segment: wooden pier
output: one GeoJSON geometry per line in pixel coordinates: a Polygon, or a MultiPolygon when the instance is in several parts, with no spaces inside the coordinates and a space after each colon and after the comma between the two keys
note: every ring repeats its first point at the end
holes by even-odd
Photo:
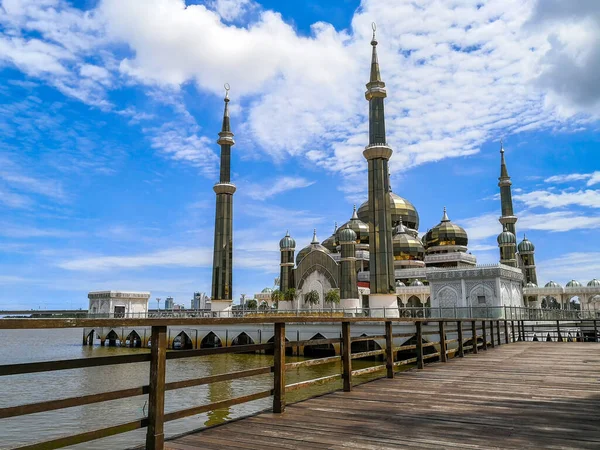
{"type": "Polygon", "coordinates": [[[452,361],[448,364],[432,364],[424,371],[414,369],[397,375],[392,379],[381,379],[355,387],[351,392],[337,392],[288,406],[284,414],[265,413],[181,437],[165,444],[165,448],[172,450],[212,449],[216,450],[263,449],[437,449],[444,448],[467,449],[522,449],[529,448],[600,449],[600,347],[582,343],[520,342],[452,361]]]}
{"type": "Polygon", "coordinates": [[[0,419],[15,417],[131,397],[147,396],[148,415],[120,424],[27,444],[22,449],[52,449],[66,447],[146,427],[146,449],[157,450],[170,449],[367,448],[600,448],[600,349],[596,321],[558,321],[539,324],[499,319],[418,319],[291,317],[274,315],[266,318],[74,319],[0,319],[0,329],[115,327],[151,327],[151,352],[89,358],[0,365],[0,377],[120,364],[149,363],[149,384],[141,386],[100,393],[0,408],[0,419]],[[230,324],[268,324],[273,327],[274,340],[268,343],[167,351],[168,327],[230,324]],[[168,360],[257,351],[273,352],[273,365],[185,380],[167,382],[165,376],[168,360]],[[165,392],[179,389],[256,376],[273,377],[268,389],[229,399],[172,411],[165,411],[165,392]],[[164,423],[267,397],[272,397],[272,411],[193,433],[165,442],[164,423]],[[340,338],[292,341],[286,336],[286,325],[291,323],[336,324],[340,327],[340,338]],[[286,393],[341,380],[344,390],[291,405],[286,404],[286,393]],[[329,347],[340,345],[342,354],[286,363],[286,352],[296,345],[329,347]],[[286,372],[301,367],[342,362],[333,375],[286,384],[286,372]],[[365,323],[379,324],[381,335],[358,334],[351,329],[365,323]],[[387,378],[356,386],[359,376],[378,373],[387,378]],[[377,357],[369,367],[354,369],[352,360],[377,357]],[[384,341],[383,347],[360,346],[384,341]]]}

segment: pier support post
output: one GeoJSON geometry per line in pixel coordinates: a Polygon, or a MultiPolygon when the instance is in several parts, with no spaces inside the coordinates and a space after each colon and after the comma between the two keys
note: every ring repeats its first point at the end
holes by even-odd
{"type": "Polygon", "coordinates": [[[504,327],[505,339],[505,343],[508,344],[510,343],[509,337],[508,326],[508,322],[505,318],[504,323],[504,327]]]}
{"type": "Polygon", "coordinates": [[[446,343],[445,341],[446,337],[445,328],[445,322],[441,319],[439,323],[440,345],[440,361],[445,363],[446,361],[447,363],[446,343]]]}
{"type": "Polygon", "coordinates": [[[514,320],[511,321],[512,337],[512,341],[514,342],[518,341],[517,340],[515,333],[515,327],[514,320]]]}
{"type": "Polygon", "coordinates": [[[167,334],[167,326],[152,326],[151,343],[151,355],[150,368],[149,391],[148,401],[149,405],[148,414],[148,423],[146,439],[146,450],[164,450],[164,409],[165,387],[167,334]]]}
{"type": "Polygon", "coordinates": [[[496,323],[497,339],[497,345],[500,346],[501,344],[501,334],[500,325],[500,321],[499,319],[496,323]]]}
{"type": "Polygon", "coordinates": [[[525,327],[523,319],[521,322],[520,320],[521,328],[521,340],[524,342],[526,340],[525,331],[525,327]]]}
{"type": "Polygon", "coordinates": [[[458,322],[457,320],[458,341],[458,356],[460,357],[464,357],[464,348],[463,327],[463,322],[459,320],[458,322]]]}
{"type": "Polygon", "coordinates": [[[274,332],[274,384],[273,407],[273,413],[283,413],[285,409],[285,328],[285,323],[275,323],[274,332]]]}
{"type": "Polygon", "coordinates": [[[422,322],[418,320],[415,324],[416,328],[416,342],[417,364],[417,369],[424,369],[423,349],[422,336],[422,322]]]}
{"type": "Polygon", "coordinates": [[[496,347],[495,346],[494,327],[494,325],[493,320],[490,320],[490,343],[492,348],[496,347]]]}
{"type": "Polygon", "coordinates": [[[478,352],[477,333],[476,325],[476,321],[472,321],[471,323],[472,327],[472,353],[477,354],[478,352]]]}
{"type": "Polygon", "coordinates": [[[387,378],[394,378],[393,356],[394,356],[393,348],[392,327],[392,321],[386,321],[385,324],[386,348],[386,362],[387,378]]]}
{"type": "Polygon", "coordinates": [[[352,378],[351,355],[351,347],[350,326],[350,322],[342,322],[342,351],[343,371],[342,375],[343,381],[343,390],[346,392],[350,392],[352,389],[352,378]]]}
{"type": "Polygon", "coordinates": [[[482,329],[482,341],[483,339],[482,348],[483,350],[487,350],[487,340],[486,325],[486,321],[484,320],[481,321],[482,329]]]}

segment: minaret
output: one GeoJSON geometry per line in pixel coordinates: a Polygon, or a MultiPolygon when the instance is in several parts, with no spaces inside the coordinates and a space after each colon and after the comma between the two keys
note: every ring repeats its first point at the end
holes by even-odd
{"type": "Polygon", "coordinates": [[[500,152],[501,156],[501,169],[498,186],[500,187],[501,201],[501,208],[502,216],[498,219],[502,225],[506,225],[507,230],[516,236],[515,222],[516,224],[518,218],[514,215],[511,188],[512,182],[507,170],[504,153],[505,153],[503,146],[502,139],[500,152]]]}
{"type": "Polygon", "coordinates": [[[391,308],[395,311],[386,311],[386,314],[398,314],[395,287],[393,261],[392,228],[389,194],[388,161],[394,151],[386,143],[384,108],[384,100],[386,96],[385,84],[381,79],[376,48],[377,42],[375,35],[376,27],[373,23],[372,55],[370,79],[365,96],[369,103],[369,142],[363,153],[368,162],[369,245],[370,249],[370,295],[369,300],[370,308],[391,308]]]}
{"type": "Polygon", "coordinates": [[[523,239],[518,245],[518,250],[522,264],[521,265],[524,275],[524,283],[527,284],[532,283],[537,285],[537,277],[535,261],[534,256],[535,247],[533,243],[527,239],[528,238],[524,235],[523,239]]]}
{"type": "Polygon", "coordinates": [[[350,228],[345,228],[339,232],[339,241],[341,249],[340,262],[340,275],[339,279],[340,291],[340,306],[344,309],[356,309],[356,313],[361,305],[358,290],[356,264],[355,247],[357,236],[355,232],[350,228]]]}
{"type": "Polygon", "coordinates": [[[504,225],[503,233],[499,234],[497,240],[500,251],[500,263],[514,267],[517,267],[516,252],[516,238],[514,234],[509,231],[507,225],[504,225]]]}
{"type": "Polygon", "coordinates": [[[225,85],[226,93],[222,127],[217,143],[221,146],[220,165],[220,179],[213,189],[216,194],[216,203],[212,287],[211,307],[212,311],[223,311],[231,309],[232,299],[232,255],[233,251],[232,234],[232,217],[233,195],[237,189],[230,179],[230,163],[231,147],[235,144],[231,130],[228,108],[229,96],[228,98],[229,84],[225,85]]]}
{"type": "Polygon", "coordinates": [[[280,250],[281,254],[280,261],[280,290],[283,294],[290,288],[294,288],[293,272],[294,264],[295,240],[290,237],[289,230],[280,242],[280,250]]]}

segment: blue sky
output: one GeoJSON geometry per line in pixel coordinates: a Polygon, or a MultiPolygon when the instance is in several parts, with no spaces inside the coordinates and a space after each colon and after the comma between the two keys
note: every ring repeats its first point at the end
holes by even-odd
{"type": "Polygon", "coordinates": [[[272,285],[278,273],[278,242],[288,228],[300,248],[309,242],[315,227],[321,241],[350,217],[353,203],[365,201],[367,175],[362,150],[367,140],[367,104],[363,94],[369,71],[371,22],[377,22],[381,71],[389,92],[386,105],[388,140],[395,152],[390,161],[393,191],[413,202],[421,215],[421,233],[438,223],[445,205],[451,219],[468,230],[471,249],[481,263],[497,263],[499,148],[499,138],[504,138],[508,166],[513,182],[519,241],[524,231],[536,245],[539,281],[600,278],[600,137],[598,120],[600,108],[600,4],[594,1],[458,0],[450,2],[381,0],[292,2],[241,0],[194,1],[168,0],[118,1],[2,0],[0,10],[0,308],[35,308],[86,307],[89,290],[113,289],[150,290],[154,298],[172,295],[187,306],[194,290],[210,293],[213,221],[219,150],[216,141],[222,114],[223,83],[231,83],[232,127],[236,141],[232,158],[233,179],[238,187],[234,200],[234,299],[272,285]]]}

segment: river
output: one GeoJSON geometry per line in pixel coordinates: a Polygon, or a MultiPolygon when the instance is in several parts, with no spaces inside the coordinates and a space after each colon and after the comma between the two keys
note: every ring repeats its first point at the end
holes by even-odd
{"type": "MultiPolygon", "coordinates": [[[[148,384],[149,362],[0,377],[0,408],[5,407],[136,387],[148,384]]],[[[146,396],[135,397],[0,420],[0,449],[8,449],[31,443],[127,422],[142,417],[147,413],[146,396]]],[[[45,330],[0,330],[0,364],[20,363],[104,356],[148,351],[149,350],[121,347],[81,346],[82,329],[49,329],[45,330]]],[[[176,381],[272,365],[274,357],[260,354],[229,354],[169,360],[167,364],[166,382],[176,381]]],[[[165,411],[169,412],[261,391],[272,387],[272,374],[166,392],[165,411]]],[[[165,424],[165,433],[168,437],[256,412],[271,407],[271,397],[182,419],[165,424]]],[[[126,449],[144,443],[146,430],[142,429],[70,447],[74,449],[104,450],[126,449]]],[[[319,365],[286,372],[286,385],[340,372],[340,364],[319,365]]],[[[287,401],[292,402],[342,387],[340,381],[329,384],[288,393],[287,401]]],[[[381,363],[371,361],[353,360],[353,369],[381,363]]],[[[305,358],[287,356],[287,362],[297,361],[305,358]]]]}

